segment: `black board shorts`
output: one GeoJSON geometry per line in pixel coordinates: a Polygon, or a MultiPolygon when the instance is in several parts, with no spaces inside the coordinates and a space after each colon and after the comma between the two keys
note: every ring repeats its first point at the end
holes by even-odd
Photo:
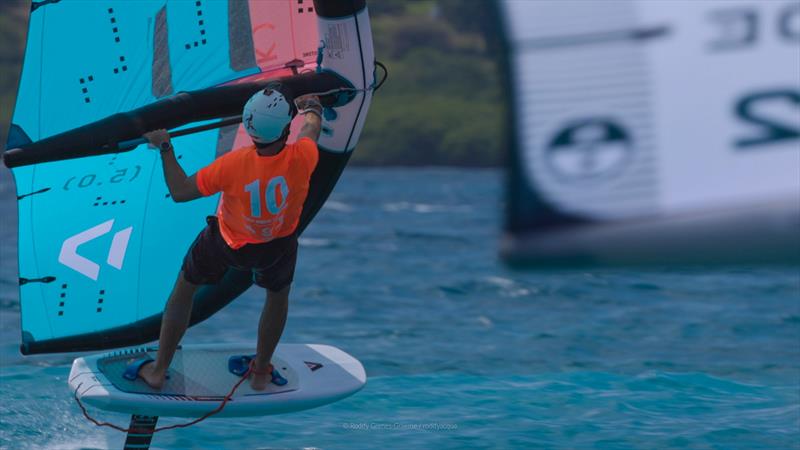
{"type": "Polygon", "coordinates": [[[221,280],[229,268],[252,271],[254,284],[274,292],[280,291],[292,283],[296,264],[298,242],[295,234],[260,244],[247,244],[238,249],[232,249],[225,241],[220,232],[217,218],[210,215],[207,219],[207,225],[199,234],[184,257],[182,268],[184,279],[193,284],[216,284],[221,280]]]}

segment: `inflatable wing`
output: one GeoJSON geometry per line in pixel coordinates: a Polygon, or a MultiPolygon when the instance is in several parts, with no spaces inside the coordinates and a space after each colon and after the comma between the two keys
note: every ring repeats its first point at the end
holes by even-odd
{"type": "MultiPolygon", "coordinates": [[[[193,1],[163,0],[79,2],[33,1],[24,64],[4,162],[13,169],[18,194],[20,295],[22,314],[22,354],[105,349],[142,343],[157,339],[161,313],[187,248],[205,223],[204,217],[215,212],[217,196],[178,205],[170,199],[156,153],[135,141],[143,132],[157,128],[181,129],[203,126],[205,130],[175,139],[176,154],[187,173],[192,173],[233,148],[250,143],[239,124],[216,128],[218,119],[239,115],[246,98],[269,83],[284,83],[294,95],[320,92],[325,106],[320,161],[313,176],[300,227],[305,228],[331,192],[359,138],[375,84],[373,52],[369,20],[364,0],[193,1]]],[[[219,285],[203,287],[196,296],[192,324],[211,316],[250,286],[251,274],[231,270],[219,285]]]]}

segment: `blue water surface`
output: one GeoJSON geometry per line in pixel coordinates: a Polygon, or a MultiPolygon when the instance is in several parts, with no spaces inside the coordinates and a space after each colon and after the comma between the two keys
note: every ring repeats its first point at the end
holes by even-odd
{"type": "MultiPolygon", "coordinates": [[[[284,342],[333,344],[361,359],[370,377],[364,391],[335,404],[301,413],[245,419],[211,419],[188,429],[166,431],[156,435],[152,448],[322,448],[398,448],[688,448],[709,449],[800,448],[800,272],[797,267],[675,268],[641,270],[590,270],[517,272],[504,267],[496,258],[502,211],[502,176],[489,170],[435,169],[348,169],[326,206],[303,237],[284,342]]],[[[0,447],[11,449],[87,449],[121,448],[124,437],[118,432],[95,427],[83,418],[65,382],[74,355],[20,356],[19,351],[19,306],[17,289],[15,200],[9,172],[0,172],[0,447]]],[[[209,320],[187,332],[185,343],[253,341],[264,294],[255,287],[209,320]]],[[[100,418],[127,426],[128,416],[92,410],[100,418]]],[[[181,422],[165,417],[160,425],[181,422]]]]}

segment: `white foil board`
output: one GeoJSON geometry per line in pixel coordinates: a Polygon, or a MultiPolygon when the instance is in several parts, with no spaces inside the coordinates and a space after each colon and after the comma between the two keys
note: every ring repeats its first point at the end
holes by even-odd
{"type": "MultiPolygon", "coordinates": [[[[228,360],[230,356],[255,354],[254,346],[245,344],[183,345],[176,353],[169,370],[170,377],[161,390],[152,389],[140,379],[130,381],[123,378],[122,374],[129,363],[148,355],[155,359],[156,347],[141,347],[82,357],[74,360],[69,379],[70,389],[87,405],[106,410],[125,413],[154,416],[198,417],[216,408],[240,377],[228,372],[228,360]]],[[[245,380],[217,417],[257,416],[301,411],[334,402],[353,394],[361,389],[366,381],[366,373],[361,363],[350,355],[335,347],[316,344],[279,344],[271,361],[288,383],[283,386],[271,384],[263,391],[253,391],[245,380]]]]}

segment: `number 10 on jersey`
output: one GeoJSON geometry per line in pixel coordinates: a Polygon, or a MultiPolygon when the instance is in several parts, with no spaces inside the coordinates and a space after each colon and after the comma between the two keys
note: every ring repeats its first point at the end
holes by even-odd
{"type": "MultiPolygon", "coordinates": [[[[276,176],[269,180],[264,191],[264,198],[267,210],[272,215],[276,215],[282,211],[286,206],[289,193],[287,182],[283,176],[276,176]]],[[[260,195],[261,190],[260,185],[261,180],[256,179],[245,186],[245,191],[250,193],[251,217],[262,217],[262,199],[260,195]]]]}

